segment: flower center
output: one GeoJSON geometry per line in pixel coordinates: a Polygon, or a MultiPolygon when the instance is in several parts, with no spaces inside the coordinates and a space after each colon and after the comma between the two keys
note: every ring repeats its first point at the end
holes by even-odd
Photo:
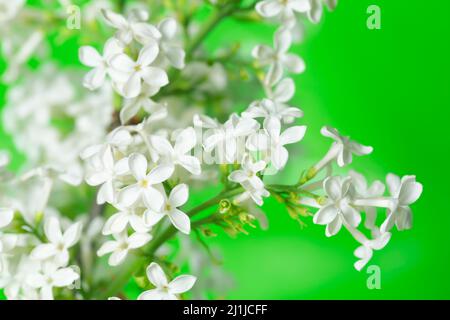
{"type": "Polygon", "coordinates": [[[144,179],[140,181],[140,184],[142,188],[146,188],[150,185],[149,184],[148,180],[144,179]]]}
{"type": "Polygon", "coordinates": [[[171,211],[172,208],[170,204],[168,203],[166,203],[165,206],[165,211],[171,211]]]}
{"type": "Polygon", "coordinates": [[[138,72],[142,70],[142,69],[141,65],[136,65],[134,68],[135,71],[138,72]]]}

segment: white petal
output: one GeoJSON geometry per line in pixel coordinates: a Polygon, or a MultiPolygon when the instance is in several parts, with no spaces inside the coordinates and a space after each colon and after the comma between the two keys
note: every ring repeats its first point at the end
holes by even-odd
{"type": "Polygon", "coordinates": [[[188,234],[190,233],[191,226],[189,217],[183,212],[177,209],[173,209],[168,215],[173,225],[179,230],[183,233],[188,234]]]}
{"type": "MultiPolygon", "coordinates": [[[[161,194],[162,193],[158,190],[152,187],[149,187],[143,191],[144,201],[146,207],[158,212],[160,211],[164,202],[165,195],[161,194]]],[[[164,190],[161,191],[164,192],[164,190]]]]}
{"type": "Polygon", "coordinates": [[[131,172],[136,179],[138,181],[139,181],[145,178],[147,174],[147,160],[145,156],[139,153],[134,153],[129,156],[128,162],[131,172]]]}
{"type": "Polygon", "coordinates": [[[181,166],[192,174],[197,175],[201,174],[201,165],[199,159],[193,156],[181,156],[183,157],[179,157],[178,162],[181,166]]]}
{"type": "Polygon", "coordinates": [[[144,220],[146,225],[151,227],[157,224],[165,215],[166,214],[162,213],[156,211],[150,210],[146,210],[144,214],[144,220]]]}
{"type": "Polygon", "coordinates": [[[328,177],[324,182],[324,189],[327,194],[330,198],[330,199],[334,201],[338,201],[343,196],[342,193],[342,188],[339,177],[328,177]]]}
{"type": "Polygon", "coordinates": [[[159,23],[158,27],[162,34],[166,39],[172,39],[175,35],[177,28],[177,23],[175,19],[173,18],[166,18],[159,23]]]}
{"type": "Polygon", "coordinates": [[[120,250],[118,251],[114,251],[111,255],[108,260],[108,262],[110,266],[116,266],[122,263],[125,259],[128,253],[128,250],[120,250]]]}
{"type": "Polygon", "coordinates": [[[275,16],[279,14],[283,8],[283,6],[280,1],[276,0],[264,0],[266,1],[261,1],[257,3],[256,7],[256,11],[262,16],[265,17],[271,17],[275,16]]]}
{"type": "Polygon", "coordinates": [[[112,57],[110,61],[110,65],[115,69],[122,72],[131,74],[130,73],[134,72],[134,67],[135,69],[136,64],[128,55],[124,54],[118,54],[113,57],[112,57]]]}
{"type": "Polygon", "coordinates": [[[271,159],[273,166],[278,170],[282,169],[286,164],[287,163],[289,154],[286,148],[280,145],[278,146],[270,152],[272,152],[271,159]]]}
{"type": "Polygon", "coordinates": [[[167,139],[163,137],[155,135],[152,135],[150,139],[151,141],[152,146],[157,150],[158,154],[163,155],[171,155],[174,151],[173,147],[167,139]]]}
{"type": "Polygon", "coordinates": [[[197,279],[195,276],[187,275],[180,275],[171,281],[168,286],[169,288],[170,293],[175,294],[180,294],[189,291],[194,285],[197,279]]]}
{"type": "Polygon", "coordinates": [[[141,194],[141,189],[139,185],[138,184],[135,184],[128,186],[120,190],[117,196],[118,203],[122,206],[124,207],[128,207],[134,204],[138,199],[141,194]]]}
{"type": "Polygon", "coordinates": [[[283,59],[283,65],[291,72],[296,74],[301,73],[305,71],[306,67],[304,60],[302,59],[298,56],[294,54],[287,54],[283,59]]]}
{"type": "Polygon", "coordinates": [[[420,196],[422,192],[423,188],[422,184],[419,183],[415,181],[415,177],[413,176],[407,176],[402,179],[402,183],[401,188],[399,195],[399,200],[402,205],[409,205],[415,202],[420,196]]]}
{"type": "Polygon", "coordinates": [[[280,53],[284,53],[288,51],[290,46],[292,42],[292,38],[290,29],[288,28],[281,28],[276,31],[276,32],[274,36],[274,45],[276,52],[280,53]]]}
{"type": "Polygon", "coordinates": [[[326,230],[326,236],[329,237],[336,235],[340,230],[342,226],[342,219],[338,216],[336,216],[335,219],[328,224],[327,223],[326,230]]]}
{"type": "Polygon", "coordinates": [[[176,140],[174,150],[179,154],[185,154],[191,150],[192,149],[193,149],[196,144],[196,134],[194,128],[190,127],[188,127],[180,132],[177,137],[176,140]]]}
{"type": "Polygon", "coordinates": [[[143,79],[148,85],[156,87],[162,87],[168,84],[169,82],[168,76],[166,72],[163,69],[155,67],[147,67],[141,71],[141,75],[143,79]]]}
{"type": "Polygon", "coordinates": [[[107,23],[113,27],[117,29],[124,29],[128,27],[128,23],[126,19],[121,15],[105,9],[102,9],[102,13],[104,16],[107,23]]]}
{"type": "Polygon", "coordinates": [[[31,257],[34,259],[39,260],[44,260],[55,255],[57,252],[56,246],[54,244],[48,243],[50,244],[41,244],[34,248],[31,253],[31,257]]]}
{"type": "Polygon", "coordinates": [[[172,176],[174,169],[174,167],[169,165],[158,165],[158,166],[151,170],[147,177],[151,184],[158,184],[163,182],[167,180],[172,176]]]}
{"type": "Polygon", "coordinates": [[[283,74],[283,67],[281,63],[279,62],[275,62],[271,64],[269,69],[264,80],[265,84],[272,86],[276,84],[282,78],[283,74]]]}
{"type": "Polygon", "coordinates": [[[65,244],[66,248],[72,247],[80,238],[82,229],[82,225],[81,221],[71,225],[65,232],[63,236],[63,243],[65,244]]]}
{"type": "Polygon", "coordinates": [[[389,173],[386,178],[386,180],[390,194],[393,196],[398,196],[398,192],[400,191],[401,180],[400,179],[397,175],[390,173],[389,173]]]}
{"type": "Polygon", "coordinates": [[[174,187],[170,193],[169,197],[169,201],[171,205],[175,207],[179,207],[183,205],[187,202],[189,195],[189,190],[187,185],[185,184],[180,184],[175,187],[174,187]]]}
{"type": "Polygon", "coordinates": [[[157,264],[157,263],[153,262],[147,267],[146,272],[147,276],[150,282],[158,288],[160,288],[168,285],[168,282],[165,274],[161,267],[157,264]]]}
{"type": "Polygon", "coordinates": [[[280,135],[280,142],[282,145],[295,143],[303,139],[304,136],[306,131],[306,126],[295,126],[287,129],[280,135]]]}
{"type": "Polygon", "coordinates": [[[52,275],[53,285],[57,287],[63,287],[71,285],[72,283],[78,279],[79,279],[79,274],[76,273],[73,269],[69,268],[63,268],[58,270],[53,274],[52,275]]]}
{"type": "Polygon", "coordinates": [[[101,87],[104,83],[106,75],[106,69],[101,67],[97,67],[86,74],[83,79],[83,86],[89,89],[90,90],[95,90],[101,87]]]}
{"type": "Polygon", "coordinates": [[[14,210],[6,208],[0,208],[0,228],[6,227],[7,226],[12,222],[14,215],[14,210]]]}
{"type": "Polygon", "coordinates": [[[313,221],[315,224],[319,224],[323,225],[328,224],[333,221],[336,217],[337,213],[337,210],[334,205],[329,205],[322,207],[314,216],[313,221]]]}
{"type": "Polygon", "coordinates": [[[60,225],[59,220],[55,217],[50,217],[46,219],[44,226],[44,231],[46,236],[49,240],[50,242],[55,243],[60,242],[62,239],[62,234],[60,225]]]}
{"type": "Polygon", "coordinates": [[[152,239],[152,236],[150,234],[146,233],[133,233],[128,239],[128,243],[130,248],[133,249],[139,248],[143,246],[147,243],[152,239]]]}
{"type": "Polygon", "coordinates": [[[161,290],[157,289],[153,289],[145,291],[138,296],[137,300],[163,300],[163,299],[165,295],[163,295],[161,290]]]}
{"type": "Polygon", "coordinates": [[[286,78],[281,81],[277,86],[273,94],[274,101],[275,100],[281,102],[286,102],[290,100],[291,100],[294,95],[295,91],[295,86],[294,81],[290,78],[286,78]]]}
{"type": "Polygon", "coordinates": [[[147,66],[151,64],[156,58],[159,52],[159,48],[157,43],[155,41],[151,41],[151,42],[141,49],[138,56],[137,63],[143,67],[143,66],[147,66]]]}
{"type": "Polygon", "coordinates": [[[106,254],[110,253],[116,250],[118,246],[118,242],[116,241],[108,241],[104,243],[103,244],[99,249],[97,252],[98,257],[99,256],[102,256],[106,254]]]}
{"type": "Polygon", "coordinates": [[[138,96],[141,92],[141,88],[142,86],[141,81],[141,77],[140,73],[135,72],[137,73],[133,73],[125,84],[123,88],[123,92],[125,97],[128,98],[134,98],[138,96]]]}
{"type": "Polygon", "coordinates": [[[79,48],[79,58],[82,63],[87,66],[91,67],[95,67],[99,66],[102,62],[103,60],[101,56],[96,49],[90,46],[84,46],[79,48]]]}
{"type": "Polygon", "coordinates": [[[123,212],[119,212],[111,216],[108,220],[108,224],[110,232],[107,233],[119,233],[125,230],[126,227],[129,221],[128,216],[128,214],[123,212]]]}

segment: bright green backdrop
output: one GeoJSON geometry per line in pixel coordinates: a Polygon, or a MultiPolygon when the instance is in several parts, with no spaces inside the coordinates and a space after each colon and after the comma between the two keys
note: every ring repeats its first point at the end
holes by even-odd
{"type": "MultiPolygon", "coordinates": [[[[264,207],[270,219],[269,231],[254,231],[249,235],[231,239],[224,235],[211,240],[224,250],[224,268],[236,277],[236,287],[227,298],[262,299],[329,299],[365,299],[450,298],[450,275],[449,237],[450,217],[448,206],[450,176],[448,172],[449,150],[448,135],[450,98],[449,23],[450,2],[444,0],[427,2],[406,0],[341,0],[336,11],[326,15],[320,26],[308,26],[305,43],[295,49],[307,62],[307,73],[295,77],[298,89],[294,102],[306,112],[302,120],[309,128],[301,149],[293,155],[290,166],[282,175],[291,183],[300,170],[307,167],[324,154],[330,142],[319,134],[320,127],[328,123],[361,142],[376,148],[372,155],[355,159],[353,167],[369,177],[383,179],[387,173],[415,174],[424,187],[422,198],[413,206],[414,229],[402,233],[394,232],[393,239],[385,249],[375,254],[371,264],[380,265],[382,273],[382,290],[369,290],[366,285],[367,273],[355,271],[353,251],[358,244],[344,231],[332,238],[325,238],[323,226],[313,226],[311,220],[303,231],[274,200],[268,200],[264,207]],[[382,29],[370,31],[366,27],[366,9],[371,4],[379,4],[382,12],[382,29]]],[[[237,22],[221,24],[208,40],[208,45],[213,48],[240,38],[251,37],[269,43],[271,28],[261,28],[237,22]]],[[[9,140],[2,135],[0,127],[0,148],[11,145],[9,140]]],[[[76,52],[69,54],[61,48],[61,54],[76,56],[76,52]]],[[[197,195],[199,201],[204,195],[197,195]]]]}

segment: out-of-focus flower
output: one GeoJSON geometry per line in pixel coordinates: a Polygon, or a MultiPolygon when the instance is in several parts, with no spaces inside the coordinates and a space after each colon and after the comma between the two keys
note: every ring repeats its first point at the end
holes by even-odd
{"type": "Polygon", "coordinates": [[[156,288],[143,292],[138,298],[138,300],[179,300],[178,295],[186,292],[190,290],[194,285],[196,281],[196,277],[189,275],[181,275],[169,282],[164,272],[160,266],[156,263],[152,262],[147,269],[147,276],[149,280],[156,288]]]}

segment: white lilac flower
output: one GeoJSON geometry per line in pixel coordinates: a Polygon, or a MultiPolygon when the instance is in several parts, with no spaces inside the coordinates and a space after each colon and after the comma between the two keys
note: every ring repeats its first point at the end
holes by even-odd
{"type": "Polygon", "coordinates": [[[10,300],[17,300],[21,299],[26,300],[35,299],[33,300],[39,299],[38,292],[28,284],[28,279],[29,275],[38,272],[41,267],[41,263],[30,259],[26,256],[16,256],[15,259],[11,259],[7,260],[7,266],[0,274],[0,288],[3,288],[5,296],[10,300]]]}
{"type": "Polygon", "coordinates": [[[10,208],[0,208],[0,228],[3,228],[9,225],[12,221],[14,217],[14,210],[10,208]]]}
{"type": "Polygon", "coordinates": [[[321,135],[331,138],[335,140],[327,153],[314,167],[315,171],[317,172],[321,170],[325,167],[332,161],[337,158],[337,164],[341,167],[348,165],[352,162],[352,155],[354,154],[360,156],[370,154],[373,150],[373,148],[369,146],[365,146],[356,142],[352,140],[347,136],[343,136],[339,133],[337,129],[325,126],[321,130],[321,135]]]}
{"type": "Polygon", "coordinates": [[[295,13],[305,13],[311,11],[311,5],[309,0],[264,0],[257,3],[256,7],[256,11],[262,16],[266,18],[279,17],[282,21],[286,22],[291,20],[295,17],[295,13]]]}
{"type": "Polygon", "coordinates": [[[314,216],[313,221],[315,224],[326,225],[326,236],[332,236],[338,233],[343,223],[347,223],[350,227],[357,227],[361,220],[360,213],[352,206],[349,192],[352,180],[349,176],[345,178],[338,176],[333,176],[326,179],[323,187],[328,199],[327,203],[319,209],[317,213],[314,216]]]}
{"type": "Polygon", "coordinates": [[[397,175],[392,174],[388,174],[386,180],[393,203],[392,207],[388,209],[388,216],[381,227],[381,231],[384,232],[389,231],[393,226],[395,224],[399,230],[410,229],[412,226],[412,212],[409,206],[415,202],[421,195],[423,188],[422,183],[416,182],[415,176],[408,175],[404,176],[400,179],[397,175]]]}
{"type": "Polygon", "coordinates": [[[197,175],[201,174],[201,167],[199,159],[193,156],[189,155],[191,151],[195,146],[197,142],[195,130],[191,127],[189,127],[181,131],[177,136],[174,146],[165,138],[160,136],[154,135],[151,138],[151,143],[160,156],[160,161],[165,164],[174,166],[179,165],[188,171],[192,174],[197,175]]]}
{"type": "Polygon", "coordinates": [[[111,58],[123,52],[124,49],[117,39],[111,38],[105,44],[103,51],[103,55],[100,55],[96,49],[90,46],[84,46],[79,48],[79,60],[85,65],[93,68],[90,72],[85,75],[83,82],[84,86],[91,90],[95,90],[103,85],[107,74],[114,80],[118,80],[118,76],[125,77],[112,69],[110,64],[111,58]]]}
{"type": "Polygon", "coordinates": [[[105,138],[106,142],[102,144],[98,144],[90,146],[84,149],[80,154],[81,159],[86,160],[95,167],[101,166],[103,156],[105,152],[107,152],[108,148],[115,149],[124,149],[130,145],[133,139],[129,131],[122,127],[118,127],[109,133],[105,138]]]}
{"type": "Polygon", "coordinates": [[[252,52],[253,57],[257,59],[261,65],[269,65],[269,70],[265,78],[266,85],[273,86],[281,80],[285,69],[293,73],[302,73],[305,69],[305,63],[298,55],[287,53],[292,43],[292,36],[290,30],[287,28],[281,28],[274,34],[274,49],[266,45],[259,45],[254,48],[252,52]]]}
{"type": "Polygon", "coordinates": [[[159,93],[160,87],[156,87],[148,85],[147,83],[143,83],[140,94],[135,97],[130,99],[126,99],[120,111],[120,119],[122,124],[125,124],[137,114],[141,108],[142,109],[149,114],[159,110],[166,107],[163,103],[158,103],[149,98],[159,93]]]}
{"type": "Polygon", "coordinates": [[[263,118],[274,117],[288,124],[292,123],[295,119],[303,116],[303,111],[295,107],[292,107],[286,104],[293,96],[295,92],[295,84],[291,78],[287,78],[282,80],[271,94],[269,99],[266,98],[260,101],[253,102],[246,111],[242,113],[242,117],[257,118],[263,118]]]}
{"type": "Polygon", "coordinates": [[[135,153],[129,156],[129,168],[136,182],[120,190],[117,197],[119,206],[128,207],[136,203],[137,201],[142,200],[147,206],[156,207],[160,207],[164,201],[163,195],[153,185],[158,185],[170,178],[174,170],[173,166],[167,165],[159,165],[154,168],[147,174],[148,165],[147,160],[143,154],[135,153]]]}
{"type": "Polygon", "coordinates": [[[102,12],[105,19],[108,24],[117,30],[116,35],[115,35],[118,40],[127,45],[134,39],[142,44],[146,44],[149,40],[156,40],[160,38],[161,34],[156,27],[150,24],[140,21],[134,21],[131,19],[127,19],[123,16],[119,14],[113,12],[109,10],[104,9],[102,12]]]}
{"type": "Polygon", "coordinates": [[[175,228],[186,234],[189,234],[191,229],[189,216],[185,213],[178,209],[178,208],[182,206],[187,202],[189,195],[189,190],[187,184],[179,184],[172,189],[170,193],[168,199],[166,196],[164,202],[161,207],[157,208],[150,208],[145,212],[144,217],[145,221],[147,225],[152,226],[156,225],[164,216],[168,217],[175,228]]]}
{"type": "Polygon", "coordinates": [[[371,260],[373,254],[373,250],[380,250],[384,248],[388,243],[392,235],[388,232],[384,233],[379,233],[375,239],[366,241],[359,247],[354,251],[354,255],[360,259],[354,263],[355,269],[359,271],[371,260]]]}
{"type": "Polygon", "coordinates": [[[264,188],[264,184],[260,177],[257,174],[265,169],[266,163],[262,160],[255,162],[253,162],[250,156],[245,156],[243,160],[241,165],[241,169],[231,172],[228,178],[229,180],[240,184],[244,186],[250,185],[252,187],[256,189],[260,189],[264,188]]]}
{"type": "Polygon", "coordinates": [[[132,98],[136,97],[141,93],[142,87],[142,81],[153,87],[162,87],[168,84],[169,82],[167,74],[163,69],[157,67],[151,66],[158,55],[159,51],[158,44],[154,41],[150,41],[147,45],[140,50],[137,61],[133,61],[127,54],[121,54],[117,55],[111,59],[111,64],[113,68],[127,75],[127,79],[124,84],[123,89],[123,95],[127,98],[132,98]]]}
{"type": "Polygon", "coordinates": [[[87,183],[92,186],[97,186],[101,185],[97,193],[97,203],[102,204],[106,202],[111,203],[115,202],[115,196],[114,181],[117,177],[125,175],[129,172],[129,163],[127,158],[123,158],[115,163],[111,148],[107,147],[103,154],[101,158],[101,162],[98,167],[94,168],[94,170],[87,175],[86,180],[87,183]]]}
{"type": "Polygon", "coordinates": [[[152,238],[151,234],[145,233],[134,233],[128,237],[126,230],[122,232],[117,234],[113,234],[114,240],[111,240],[104,243],[97,252],[97,256],[102,256],[111,253],[108,262],[110,266],[116,266],[120,264],[124,261],[130,250],[139,248],[143,246],[149,242],[152,238]]]}
{"type": "Polygon", "coordinates": [[[182,47],[174,43],[175,37],[177,30],[177,21],[172,18],[167,18],[158,23],[158,29],[162,35],[159,40],[159,44],[162,51],[169,62],[172,66],[178,69],[183,69],[185,65],[185,52],[182,47]]]}
{"type": "Polygon", "coordinates": [[[68,249],[75,245],[79,240],[81,235],[82,225],[80,222],[75,223],[68,227],[64,233],[62,232],[59,220],[55,217],[48,217],[44,224],[44,232],[49,243],[40,244],[33,249],[31,253],[31,258],[38,260],[45,260],[53,257],[57,264],[66,266],[69,261],[69,251],[68,249]]]}
{"type": "Polygon", "coordinates": [[[247,181],[243,181],[241,184],[245,190],[242,194],[239,195],[234,199],[235,203],[241,204],[241,203],[245,202],[249,199],[250,199],[258,205],[261,206],[263,205],[263,198],[266,197],[270,196],[270,192],[263,187],[264,188],[255,188],[247,181]]]}
{"type": "Polygon", "coordinates": [[[295,143],[303,139],[306,131],[306,126],[294,126],[287,129],[281,133],[281,123],[277,118],[269,117],[264,122],[264,133],[258,133],[251,136],[250,137],[247,142],[247,148],[252,151],[264,151],[268,152],[273,166],[278,170],[282,169],[286,165],[289,155],[288,151],[285,147],[285,145],[295,143]]]}
{"type": "Polygon", "coordinates": [[[60,288],[69,286],[79,279],[79,274],[69,267],[61,268],[56,264],[52,262],[44,262],[42,265],[42,270],[38,273],[30,274],[27,279],[28,284],[32,287],[39,290],[39,300],[53,300],[53,288],[56,287],[60,288]]]}
{"type": "Polygon", "coordinates": [[[332,11],[336,8],[338,0],[311,0],[311,4],[310,9],[307,13],[308,19],[314,23],[318,23],[321,19],[323,14],[323,8],[324,4],[327,6],[330,11],[332,11]]]}
{"type": "Polygon", "coordinates": [[[119,205],[115,205],[120,211],[112,215],[106,222],[104,226],[102,231],[103,235],[108,235],[120,233],[125,230],[129,224],[134,231],[140,233],[145,233],[151,230],[145,223],[143,218],[144,208],[136,207],[121,208],[119,205]]]}
{"type": "MultiPolygon", "coordinates": [[[[228,120],[224,124],[212,129],[213,133],[205,138],[204,147],[206,152],[210,152],[217,147],[221,148],[217,151],[224,151],[226,161],[230,163],[234,162],[238,156],[239,146],[239,139],[245,138],[259,128],[258,122],[250,118],[240,118],[237,114],[232,114],[228,120]]],[[[214,120],[210,119],[209,125],[213,125],[214,120]]],[[[208,117],[203,117],[204,122],[208,117]]],[[[205,121],[204,125],[207,125],[205,121]]]]}
{"type": "MultiPolygon", "coordinates": [[[[385,185],[380,181],[375,181],[369,186],[365,178],[362,174],[357,173],[356,171],[350,170],[349,175],[352,179],[352,191],[355,193],[354,198],[368,198],[381,197],[385,190],[385,185]]],[[[375,225],[377,214],[376,207],[367,206],[362,208],[366,216],[364,226],[369,229],[372,230],[377,227],[375,225]]]]}
{"type": "Polygon", "coordinates": [[[178,295],[186,292],[190,290],[194,285],[196,281],[196,277],[189,275],[181,275],[169,282],[164,272],[160,266],[156,263],[152,262],[147,269],[147,276],[149,280],[155,287],[154,289],[148,290],[144,292],[139,295],[138,300],[175,300],[179,299],[178,295]]]}

